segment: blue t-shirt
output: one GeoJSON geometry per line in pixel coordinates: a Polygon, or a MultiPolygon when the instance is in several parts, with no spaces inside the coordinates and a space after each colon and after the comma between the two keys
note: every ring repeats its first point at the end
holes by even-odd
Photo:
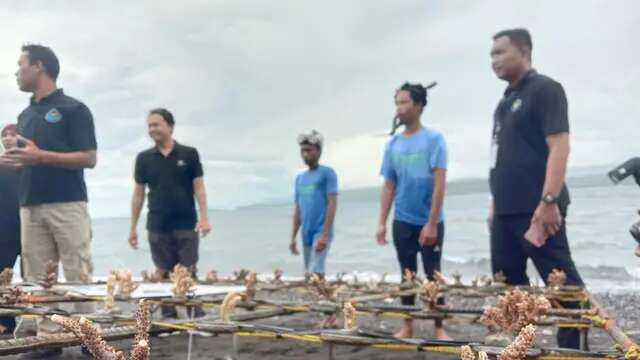
{"type": "MultiPolygon", "coordinates": [[[[316,237],[322,232],[325,221],[328,194],[336,194],[338,190],[336,173],[332,168],[320,165],[315,169],[306,171],[298,175],[295,182],[295,202],[300,211],[302,230],[302,237],[304,245],[312,245],[316,237]]],[[[331,241],[333,237],[333,228],[330,229],[329,240],[331,241]]]]}
{"type": "MultiPolygon", "coordinates": [[[[425,225],[428,221],[431,205],[434,182],[432,171],[436,168],[447,169],[447,146],[443,136],[438,130],[423,128],[409,137],[399,134],[395,135],[386,145],[381,170],[381,174],[385,179],[393,181],[396,185],[394,198],[395,210],[395,220],[415,225],[425,225]]],[[[444,221],[444,216],[442,209],[439,216],[439,221],[444,221]]]]}

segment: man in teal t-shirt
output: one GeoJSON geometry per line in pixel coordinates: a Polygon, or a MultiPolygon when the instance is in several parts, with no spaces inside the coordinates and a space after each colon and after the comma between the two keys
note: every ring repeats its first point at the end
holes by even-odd
{"type": "MultiPolygon", "coordinates": [[[[444,196],[447,162],[447,147],[444,137],[439,131],[422,126],[421,115],[427,103],[427,91],[422,85],[405,83],[396,93],[395,102],[400,123],[405,126],[403,133],[394,136],[386,146],[381,170],[381,174],[385,180],[381,198],[381,210],[377,234],[377,240],[380,245],[386,245],[386,223],[393,202],[395,209],[393,227],[393,240],[401,272],[410,271],[413,275],[418,271],[417,258],[420,253],[426,277],[433,280],[435,271],[440,271],[440,266],[444,236],[444,217],[442,209],[444,196]]],[[[402,338],[413,338],[413,324],[411,319],[406,319],[402,329],[395,336],[402,338]]],[[[438,339],[444,340],[449,339],[445,331],[441,320],[435,320],[435,334],[438,339]]],[[[406,296],[402,298],[402,305],[415,305],[415,296],[406,296]]]]}
{"type": "Polygon", "coordinates": [[[293,219],[293,232],[290,245],[290,249],[293,254],[298,255],[296,236],[301,227],[305,270],[307,276],[313,273],[323,277],[325,273],[326,258],[333,236],[333,225],[337,204],[337,177],[335,172],[332,168],[319,164],[322,148],[323,137],[315,130],[308,134],[300,135],[298,139],[302,158],[309,169],[298,175],[295,181],[295,209],[293,219]]]}

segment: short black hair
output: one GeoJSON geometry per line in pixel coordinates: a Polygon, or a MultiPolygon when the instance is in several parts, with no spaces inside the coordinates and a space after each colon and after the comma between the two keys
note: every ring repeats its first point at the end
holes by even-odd
{"type": "Polygon", "coordinates": [[[170,127],[174,127],[175,125],[175,121],[172,113],[168,110],[164,108],[156,108],[149,111],[149,116],[155,114],[161,116],[170,127]]]}
{"type": "Polygon", "coordinates": [[[531,36],[528,30],[523,28],[517,28],[513,29],[509,29],[501,31],[497,33],[493,36],[493,40],[506,36],[520,51],[528,50],[529,54],[531,54],[533,49],[532,40],[531,36]]]}
{"type": "Polygon", "coordinates": [[[30,64],[35,64],[39,61],[41,62],[48,76],[55,81],[57,79],[60,72],[60,64],[58,59],[54,52],[48,47],[42,45],[34,44],[26,44],[21,47],[21,51],[26,53],[29,60],[30,64]]]}
{"type": "Polygon", "coordinates": [[[426,107],[428,102],[427,99],[427,88],[420,84],[416,84],[405,82],[396,92],[396,96],[399,91],[405,91],[409,92],[411,98],[414,103],[422,105],[424,107],[426,107]]]}

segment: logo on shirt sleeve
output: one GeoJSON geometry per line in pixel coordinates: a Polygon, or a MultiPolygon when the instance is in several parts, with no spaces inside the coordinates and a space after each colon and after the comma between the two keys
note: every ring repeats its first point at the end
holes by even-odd
{"type": "Polygon", "coordinates": [[[52,108],[52,109],[48,111],[44,117],[47,122],[52,123],[57,123],[62,120],[63,116],[62,115],[56,108],[52,108]]]}

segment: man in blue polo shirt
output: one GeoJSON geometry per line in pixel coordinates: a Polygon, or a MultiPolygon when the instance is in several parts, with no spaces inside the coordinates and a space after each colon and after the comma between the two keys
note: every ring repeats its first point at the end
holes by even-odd
{"type": "MultiPolygon", "coordinates": [[[[439,271],[444,237],[444,218],[442,210],[445,188],[447,161],[447,147],[443,135],[436,130],[424,127],[421,122],[421,115],[427,103],[427,89],[419,84],[405,83],[396,93],[395,100],[398,118],[405,127],[403,133],[394,136],[386,146],[381,170],[381,174],[385,180],[381,197],[381,209],[377,234],[377,242],[381,245],[386,245],[386,223],[393,202],[396,206],[393,225],[393,239],[402,275],[407,270],[417,273],[417,254],[421,254],[425,274],[432,280],[435,271],[439,271]]],[[[413,336],[413,324],[411,319],[406,319],[402,329],[394,335],[401,338],[409,338],[413,336]]],[[[438,339],[449,339],[441,321],[435,321],[435,334],[438,339]]],[[[415,305],[415,296],[402,297],[402,305],[415,305]]]]}

